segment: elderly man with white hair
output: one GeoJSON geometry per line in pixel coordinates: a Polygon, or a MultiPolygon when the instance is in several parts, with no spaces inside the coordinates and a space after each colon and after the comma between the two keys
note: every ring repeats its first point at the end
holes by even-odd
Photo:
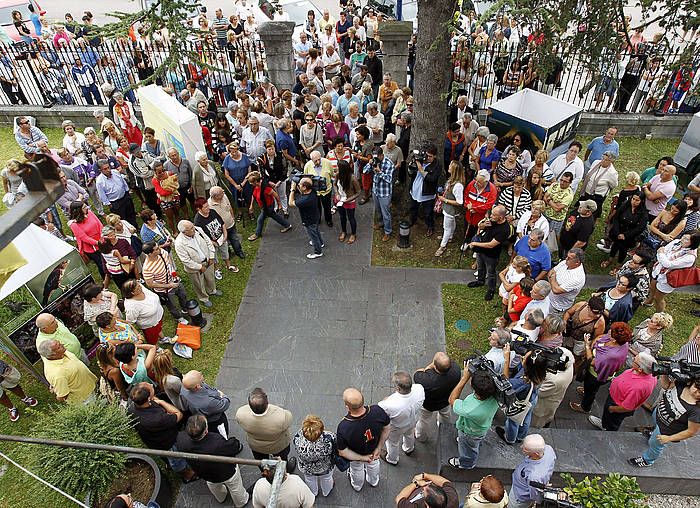
{"type": "Polygon", "coordinates": [[[260,120],[254,115],[249,118],[246,129],[245,127],[241,134],[240,144],[241,148],[245,150],[247,156],[254,161],[265,153],[265,141],[269,139],[273,139],[273,137],[267,128],[260,126],[260,120]]]}
{"type": "Polygon", "coordinates": [[[404,161],[403,153],[400,148],[397,144],[397,137],[394,133],[390,133],[386,135],[386,140],[385,144],[381,146],[385,157],[387,157],[393,164],[396,169],[398,169],[404,161]]]}
{"type": "Polygon", "coordinates": [[[614,378],[610,386],[609,394],[603,406],[602,418],[591,415],[588,416],[589,423],[602,430],[611,431],[618,431],[625,418],[632,415],[647,399],[652,393],[656,385],[656,378],[652,375],[653,365],[655,361],[654,357],[648,352],[640,352],[635,356],[631,368],[614,378]]]}
{"type": "Polygon", "coordinates": [[[349,83],[345,83],[343,86],[343,94],[338,97],[335,103],[336,110],[344,117],[348,116],[350,104],[354,103],[360,106],[360,101],[358,97],[353,93],[353,86],[349,83]]]}
{"type": "MultiPolygon", "coordinates": [[[[531,293],[532,299],[523,310],[521,314],[523,318],[528,315],[528,313],[536,309],[540,309],[543,314],[543,318],[546,318],[550,311],[550,300],[551,286],[549,282],[545,280],[540,280],[534,283],[531,293]]],[[[519,324],[523,323],[525,319],[521,319],[519,324]]]]}
{"type": "Polygon", "coordinates": [[[479,128],[479,124],[473,117],[472,113],[468,112],[465,112],[461,120],[460,125],[461,125],[460,129],[461,133],[465,136],[465,145],[467,149],[474,139],[479,128]]]}
{"type": "Polygon", "coordinates": [[[230,403],[230,398],[220,390],[205,383],[204,375],[200,372],[195,370],[191,370],[184,375],[182,379],[182,386],[180,390],[180,399],[184,409],[193,415],[200,414],[206,417],[209,427],[217,430],[227,440],[228,436],[229,423],[225,411],[229,409],[230,403]]]}
{"type": "Polygon", "coordinates": [[[44,374],[51,387],[51,391],[56,397],[59,402],[65,402],[72,404],[88,403],[95,399],[95,389],[97,378],[79,358],[65,348],[63,344],[57,340],[49,339],[37,344],[37,350],[44,362],[44,374]]]}
{"type": "Polygon", "coordinates": [[[214,245],[201,228],[197,227],[189,220],[181,220],[177,226],[179,233],[174,242],[175,251],[183,264],[185,271],[190,278],[196,295],[205,307],[212,307],[209,296],[221,296],[222,292],[216,288],[215,268],[216,257],[214,245]]]}
{"type": "Polygon", "coordinates": [[[382,143],[384,136],[385,119],[383,114],[379,112],[379,107],[377,102],[373,101],[367,104],[366,125],[370,132],[370,139],[375,145],[379,145],[382,143]]]}
{"type": "Polygon", "coordinates": [[[78,338],[59,320],[53,315],[49,313],[41,313],[36,317],[35,324],[38,330],[35,344],[38,349],[43,341],[51,340],[55,340],[60,342],[70,352],[85,363],[89,363],[88,358],[78,338]]]}
{"type": "Polygon", "coordinates": [[[531,482],[539,482],[543,484],[548,484],[553,473],[556,458],[556,454],[551,446],[546,444],[544,438],[538,434],[530,434],[522,441],[521,450],[526,457],[516,467],[512,474],[512,485],[508,496],[509,498],[508,508],[528,508],[536,502],[541,502],[541,493],[529,484],[531,482]]]}

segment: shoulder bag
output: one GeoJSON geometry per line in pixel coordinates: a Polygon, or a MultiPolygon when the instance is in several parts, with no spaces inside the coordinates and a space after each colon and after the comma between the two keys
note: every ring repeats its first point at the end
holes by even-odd
{"type": "Polygon", "coordinates": [[[516,400],[511,405],[506,408],[505,413],[508,418],[518,425],[522,425],[528,413],[532,409],[531,396],[535,385],[530,381],[530,388],[527,397],[523,400],[516,400]]]}

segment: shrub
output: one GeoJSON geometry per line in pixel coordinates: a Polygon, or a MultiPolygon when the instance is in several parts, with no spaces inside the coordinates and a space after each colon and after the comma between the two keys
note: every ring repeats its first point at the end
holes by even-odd
{"type": "Polygon", "coordinates": [[[647,498],[638,485],[636,478],[632,477],[622,476],[618,473],[611,473],[605,480],[601,481],[600,477],[595,477],[591,480],[587,475],[581,482],[576,482],[571,475],[564,473],[562,477],[566,483],[565,491],[569,494],[570,500],[579,503],[586,508],[649,508],[643,501],[647,498]]]}
{"type": "MultiPolygon", "coordinates": [[[[104,491],[124,470],[126,462],[126,454],[84,449],[66,448],[54,446],[32,445],[25,450],[28,461],[39,476],[54,485],[77,497],[83,497],[89,493],[98,494],[104,491]]],[[[33,430],[36,437],[51,439],[124,446],[139,446],[140,442],[133,428],[133,424],[126,412],[117,405],[97,401],[86,405],[64,405],[40,416],[33,430]]]]}

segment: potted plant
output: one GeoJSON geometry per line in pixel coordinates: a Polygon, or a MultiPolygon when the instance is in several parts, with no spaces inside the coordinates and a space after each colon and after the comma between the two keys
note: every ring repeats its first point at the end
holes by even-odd
{"type": "MultiPolygon", "coordinates": [[[[163,508],[170,503],[170,487],[164,480],[156,463],[148,456],[52,446],[37,445],[26,448],[27,461],[39,475],[50,483],[76,497],[94,500],[94,506],[101,505],[112,496],[121,493],[131,492],[134,498],[145,504],[156,500],[163,508]]],[[[58,440],[85,442],[108,445],[142,447],[130,416],[118,405],[97,401],[86,405],[63,405],[39,416],[32,433],[37,437],[58,440]]]]}
{"type": "Polygon", "coordinates": [[[565,484],[565,491],[568,495],[570,501],[578,503],[585,507],[606,508],[649,508],[645,503],[646,496],[641,490],[635,477],[622,476],[618,473],[612,473],[603,480],[598,476],[591,479],[587,476],[578,483],[570,474],[562,473],[565,484]]]}

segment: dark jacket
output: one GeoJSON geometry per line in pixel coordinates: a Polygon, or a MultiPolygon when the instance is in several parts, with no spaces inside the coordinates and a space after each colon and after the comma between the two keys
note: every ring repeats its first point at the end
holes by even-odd
{"type": "Polygon", "coordinates": [[[320,212],[318,204],[318,196],[315,190],[312,189],[310,193],[306,194],[302,194],[300,191],[295,192],[295,204],[299,211],[302,224],[309,225],[317,224],[320,220],[320,212]]]}
{"type": "MultiPolygon", "coordinates": [[[[226,440],[217,432],[209,432],[205,437],[198,441],[194,441],[186,432],[182,431],[177,436],[176,446],[178,451],[182,452],[204,454],[220,456],[233,457],[239,454],[242,449],[242,445],[238,439],[231,437],[226,440]]],[[[198,476],[208,482],[215,483],[221,483],[230,478],[236,473],[236,464],[229,464],[201,461],[187,460],[188,463],[198,476]]]]}
{"type": "Polygon", "coordinates": [[[612,221],[610,232],[610,237],[614,242],[619,234],[625,234],[625,243],[634,243],[642,234],[646,229],[648,221],[648,214],[643,202],[633,214],[631,204],[628,200],[619,208],[612,221]]]}
{"type": "MultiPolygon", "coordinates": [[[[422,196],[428,196],[436,194],[438,182],[441,175],[442,169],[438,161],[436,156],[432,163],[428,165],[424,165],[423,168],[427,173],[424,177],[422,188],[422,196]]],[[[412,183],[415,179],[415,174],[412,179],[412,183]]]]}
{"type": "MultiPolygon", "coordinates": [[[[608,325],[615,322],[629,322],[632,318],[634,314],[633,298],[631,290],[624,297],[620,299],[613,305],[608,314],[606,322],[608,325]]],[[[605,292],[617,283],[614,281],[602,288],[605,292]]]]}
{"type": "Polygon", "coordinates": [[[367,55],[362,63],[368,67],[368,72],[372,77],[372,81],[374,86],[378,86],[382,83],[383,77],[383,65],[381,60],[375,55],[375,58],[371,58],[367,55]]]}

